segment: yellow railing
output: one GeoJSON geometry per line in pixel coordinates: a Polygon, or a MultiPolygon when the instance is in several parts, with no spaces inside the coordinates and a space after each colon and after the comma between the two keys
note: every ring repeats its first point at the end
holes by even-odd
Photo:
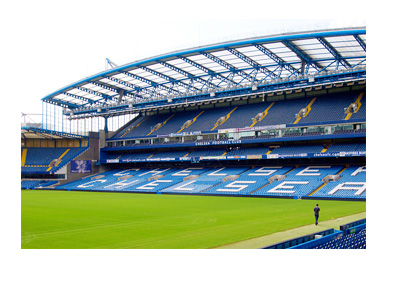
{"type": "Polygon", "coordinates": [[[179,133],[184,129],[188,127],[193,124],[202,113],[204,113],[204,109],[203,111],[199,113],[196,117],[194,117],[189,125],[185,127],[184,124],[179,131],[176,132],[179,133]]]}
{"type": "Polygon", "coordinates": [[[269,107],[265,109],[263,116],[259,120],[253,119],[253,123],[249,126],[251,127],[254,127],[255,124],[263,120],[268,113],[269,109],[273,106],[275,102],[273,102],[268,106],[269,107]]]}
{"type": "Polygon", "coordinates": [[[217,122],[219,121],[216,122],[214,126],[211,130],[211,131],[216,130],[214,129],[226,122],[227,118],[228,120],[230,116],[237,108],[236,106],[234,109],[227,114],[224,120],[220,123],[217,122]]]}
{"type": "Polygon", "coordinates": [[[304,116],[298,115],[296,118],[296,119],[293,124],[297,124],[301,119],[302,118],[306,117],[309,113],[311,111],[311,107],[314,102],[315,102],[316,98],[313,98],[307,106],[306,105],[307,111],[304,116]]]}
{"type": "Polygon", "coordinates": [[[346,112],[347,114],[345,118],[345,120],[349,120],[354,112],[355,113],[357,113],[362,104],[361,105],[361,100],[364,95],[364,92],[361,92],[359,96],[357,98],[355,102],[351,104],[358,104],[357,105],[357,109],[353,112],[351,111],[350,107],[351,105],[347,108],[346,112]]]}
{"type": "Polygon", "coordinates": [[[144,119],[136,125],[135,124],[134,128],[130,129],[128,127],[124,134],[123,134],[119,137],[121,138],[127,134],[128,133],[140,126],[142,123],[148,119],[148,117],[147,117],[144,119]]]}
{"type": "Polygon", "coordinates": [[[153,128],[151,132],[146,135],[148,136],[152,134],[152,133],[159,129],[167,123],[175,114],[172,115],[167,119],[163,122],[162,122],[161,126],[158,126],[160,127],[156,129],[155,127],[153,128]]]}
{"type": "Polygon", "coordinates": [[[21,164],[21,166],[24,166],[26,161],[27,149],[22,149],[21,164]]]}
{"type": "MultiPolygon", "coordinates": [[[[71,149],[67,149],[58,159],[56,164],[53,165],[56,167],[61,163],[62,156],[63,158],[70,150],[71,149]]],[[[49,165],[48,164],[48,169],[45,171],[49,171],[51,170],[53,166],[49,165]]]]}

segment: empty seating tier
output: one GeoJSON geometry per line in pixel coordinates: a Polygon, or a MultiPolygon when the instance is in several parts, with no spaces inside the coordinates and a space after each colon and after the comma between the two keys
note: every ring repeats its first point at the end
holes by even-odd
{"type": "Polygon", "coordinates": [[[193,193],[219,195],[239,195],[273,197],[293,197],[297,198],[309,196],[314,198],[357,199],[366,199],[366,185],[365,166],[351,166],[347,168],[343,166],[282,166],[236,167],[217,167],[213,168],[201,166],[185,168],[137,168],[113,170],[55,187],[60,189],[133,192],[193,193]]]}
{"type": "Polygon", "coordinates": [[[194,110],[153,115],[136,118],[122,130],[116,134],[110,139],[127,138],[142,138],[150,136],[165,135],[173,133],[184,132],[207,131],[221,129],[276,125],[283,124],[295,124],[300,123],[304,124],[328,122],[333,121],[348,120],[349,116],[345,111],[350,105],[356,103],[357,108],[351,115],[351,119],[366,119],[366,102],[365,95],[360,97],[360,91],[352,91],[350,92],[312,97],[301,98],[259,103],[215,108],[206,108],[194,110]],[[306,110],[304,116],[298,113],[303,110],[306,110]]]}
{"type": "Polygon", "coordinates": [[[58,170],[62,167],[85,151],[87,147],[56,148],[42,147],[38,147],[36,148],[21,148],[21,173],[43,173],[54,172],[58,170]]]}

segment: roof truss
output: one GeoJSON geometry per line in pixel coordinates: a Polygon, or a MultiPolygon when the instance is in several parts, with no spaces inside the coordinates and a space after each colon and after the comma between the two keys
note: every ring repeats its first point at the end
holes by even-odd
{"type": "Polygon", "coordinates": [[[261,82],[270,81],[281,78],[293,78],[321,72],[365,66],[366,59],[365,28],[332,30],[280,35],[242,40],[196,48],[147,59],[121,66],[114,66],[110,69],[61,89],[42,99],[43,101],[58,105],[73,110],[80,107],[103,106],[125,103],[137,103],[169,98],[178,98],[182,96],[203,94],[222,89],[236,89],[240,86],[256,85],[261,82]]]}

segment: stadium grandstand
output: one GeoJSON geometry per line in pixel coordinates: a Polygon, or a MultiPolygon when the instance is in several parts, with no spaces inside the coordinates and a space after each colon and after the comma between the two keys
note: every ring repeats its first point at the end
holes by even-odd
{"type": "MultiPolygon", "coordinates": [[[[51,189],[81,191],[238,196],[277,198],[349,200],[366,200],[366,27],[299,32],[244,39],[193,48],[156,56],[119,66],[108,60],[111,68],[62,88],[42,98],[42,123],[34,126],[26,125],[21,128],[21,189],[51,189]]],[[[363,240],[353,235],[365,249],[365,231],[363,240]]],[[[345,240],[343,248],[353,244],[345,240]]]]}

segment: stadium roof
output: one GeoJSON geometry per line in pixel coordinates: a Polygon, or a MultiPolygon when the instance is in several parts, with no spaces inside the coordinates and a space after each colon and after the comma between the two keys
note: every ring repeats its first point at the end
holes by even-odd
{"type": "Polygon", "coordinates": [[[320,78],[325,80],[339,74],[358,79],[366,77],[366,27],[293,33],[246,39],[188,49],[152,57],[124,65],[118,66],[109,61],[113,68],[81,80],[58,90],[42,99],[42,101],[64,107],[66,114],[76,113],[102,115],[109,113],[111,109],[116,111],[133,110],[163,104],[169,104],[202,98],[233,96],[226,91],[235,91],[235,94],[248,94],[256,90],[271,90],[277,82],[292,82],[291,88],[299,87],[305,78],[313,78],[307,84],[316,84],[320,78]]]}
{"type": "Polygon", "coordinates": [[[49,130],[44,129],[43,130],[41,126],[25,126],[21,127],[21,139],[85,139],[88,137],[82,135],[49,130]]]}

